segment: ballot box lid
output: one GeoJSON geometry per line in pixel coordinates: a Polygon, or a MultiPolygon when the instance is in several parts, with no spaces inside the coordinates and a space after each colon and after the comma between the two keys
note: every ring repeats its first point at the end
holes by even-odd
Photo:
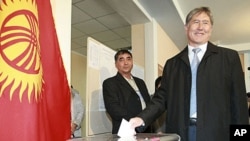
{"type": "MultiPolygon", "coordinates": [[[[180,136],[176,134],[163,134],[145,133],[138,133],[132,140],[130,137],[129,141],[148,141],[146,140],[153,141],[180,141],[180,136]]],[[[120,138],[120,137],[114,134],[104,134],[102,135],[98,135],[87,137],[71,139],[67,140],[68,141],[124,141],[129,139],[124,138],[120,138]]]]}

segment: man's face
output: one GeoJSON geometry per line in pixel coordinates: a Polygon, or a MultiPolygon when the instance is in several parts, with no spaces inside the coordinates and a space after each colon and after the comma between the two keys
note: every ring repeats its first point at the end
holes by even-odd
{"type": "Polygon", "coordinates": [[[122,75],[125,74],[130,74],[133,66],[133,60],[131,56],[129,54],[125,53],[126,54],[120,54],[118,57],[117,62],[116,60],[115,65],[118,70],[118,72],[122,74],[122,75]]]}
{"type": "Polygon", "coordinates": [[[189,41],[188,40],[189,44],[190,45],[195,47],[205,43],[208,41],[211,35],[212,31],[212,25],[209,17],[206,13],[202,12],[203,13],[199,13],[193,16],[189,23],[185,26],[186,33],[189,41]]]}

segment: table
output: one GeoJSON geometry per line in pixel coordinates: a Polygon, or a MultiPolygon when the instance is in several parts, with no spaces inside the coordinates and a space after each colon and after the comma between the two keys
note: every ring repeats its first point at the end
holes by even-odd
{"type": "Polygon", "coordinates": [[[112,134],[95,135],[95,136],[79,138],[67,140],[68,141],[180,141],[180,136],[176,134],[163,134],[145,133],[137,133],[137,135],[132,139],[124,139],[119,137],[119,136],[112,134]]]}

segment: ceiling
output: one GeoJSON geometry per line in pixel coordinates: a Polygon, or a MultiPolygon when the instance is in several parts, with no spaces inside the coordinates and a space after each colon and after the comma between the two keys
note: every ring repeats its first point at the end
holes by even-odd
{"type": "Polygon", "coordinates": [[[122,48],[131,48],[131,25],[150,22],[154,18],[159,24],[163,28],[179,49],[183,49],[187,43],[184,27],[184,19],[188,12],[195,7],[206,6],[210,7],[214,17],[214,22],[213,33],[210,41],[214,42],[215,44],[226,45],[232,45],[237,44],[250,43],[250,0],[243,0],[239,1],[235,0],[188,0],[190,1],[184,0],[72,0],[72,18],[71,41],[71,50],[85,56],[87,51],[87,37],[91,37],[99,41],[115,50],[122,48]]]}

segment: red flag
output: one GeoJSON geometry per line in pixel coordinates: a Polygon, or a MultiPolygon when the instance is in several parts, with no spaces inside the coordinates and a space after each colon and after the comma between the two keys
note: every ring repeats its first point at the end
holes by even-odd
{"type": "Polygon", "coordinates": [[[65,70],[63,64],[51,9],[50,0],[1,0],[0,5],[0,141],[14,141],[18,140],[23,141],[64,141],[70,138],[70,91],[65,70]]]}

